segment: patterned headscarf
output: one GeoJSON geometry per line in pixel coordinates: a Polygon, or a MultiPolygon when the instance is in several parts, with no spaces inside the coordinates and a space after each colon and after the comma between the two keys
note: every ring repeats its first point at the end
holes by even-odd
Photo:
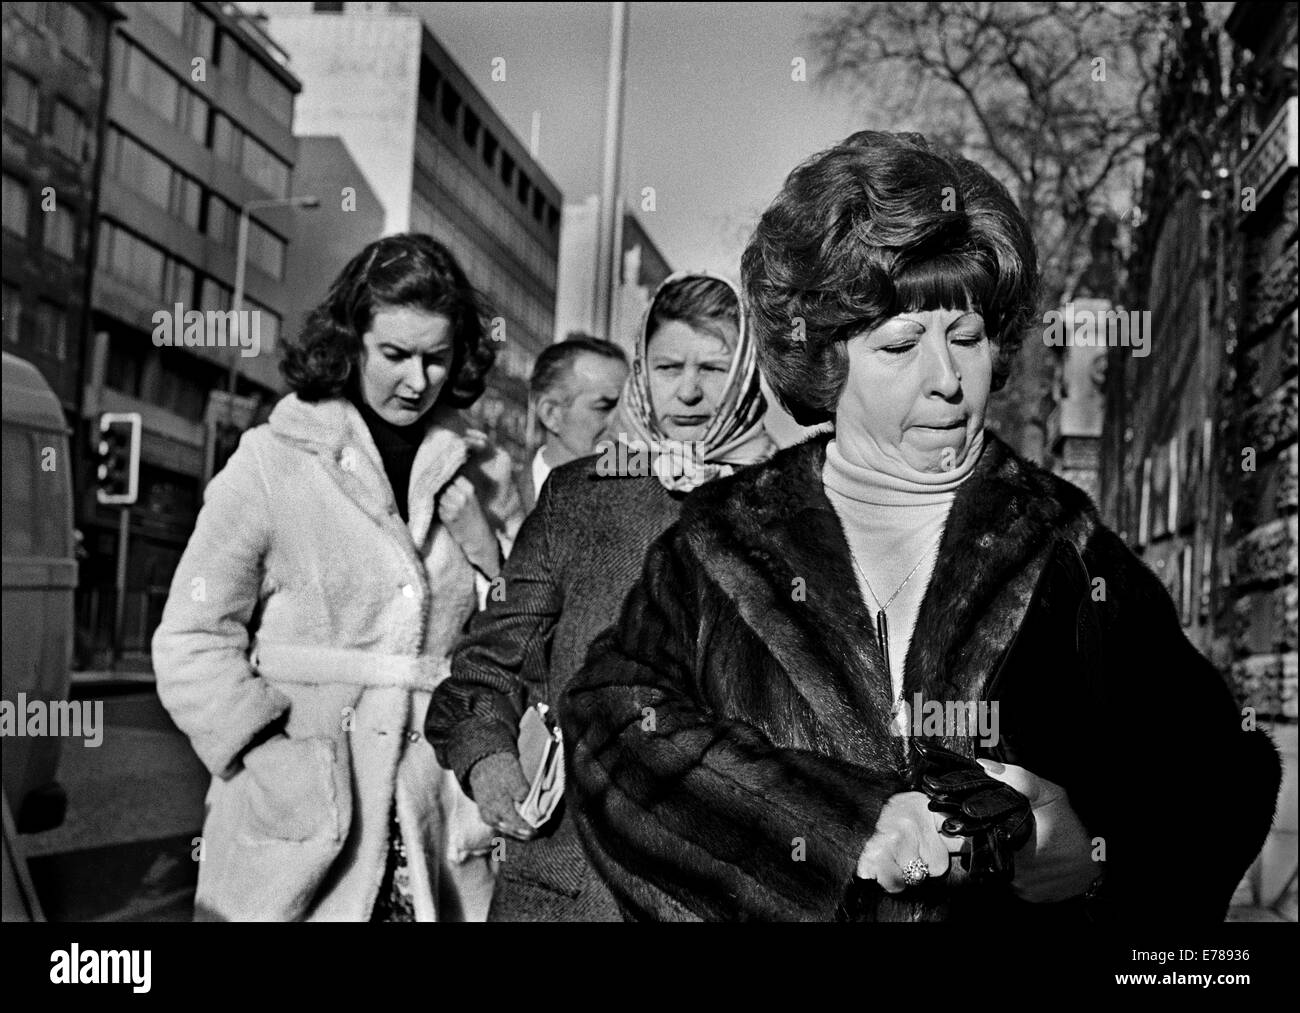
{"type": "Polygon", "coordinates": [[[672,274],[657,288],[643,315],[631,370],[610,431],[631,450],[648,450],[652,454],[654,473],[668,490],[685,492],[715,478],[733,473],[736,468],[765,460],[777,449],[764,428],[765,399],[761,391],[756,349],[748,328],[744,303],[738,288],[726,278],[708,271],[683,271],[672,274]],[[738,332],[721,404],[702,438],[687,446],[673,441],[660,429],[653,410],[646,357],[649,321],[656,301],[665,287],[689,278],[708,278],[725,284],[736,296],[738,311],[738,332]]]}

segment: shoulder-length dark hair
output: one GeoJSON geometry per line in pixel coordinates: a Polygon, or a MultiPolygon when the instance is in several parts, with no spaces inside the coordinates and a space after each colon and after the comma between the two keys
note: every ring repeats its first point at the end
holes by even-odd
{"type": "Polygon", "coordinates": [[[798,422],[809,426],[832,418],[849,370],[844,342],[902,312],[946,308],[968,308],[982,313],[990,339],[995,345],[992,391],[1004,386],[1025,331],[1036,310],[1039,281],[1036,249],[1028,224],[1004,187],[975,162],[933,149],[921,135],[861,131],[801,164],[790,174],[778,196],[763,215],[742,257],[742,279],[762,369],[776,394],[798,422]]]}
{"type": "Polygon", "coordinates": [[[426,234],[408,233],[386,237],[368,244],[347,264],[332,285],[324,301],[309,313],[296,340],[286,345],[280,368],[290,388],[305,401],[317,401],[353,392],[359,378],[364,334],[369,331],[375,310],[385,307],[413,307],[445,315],[450,320],[453,343],[453,365],[435,404],[461,408],[471,406],[484,391],[487,375],[495,359],[495,350],[484,328],[484,304],[447,247],[426,234]]]}

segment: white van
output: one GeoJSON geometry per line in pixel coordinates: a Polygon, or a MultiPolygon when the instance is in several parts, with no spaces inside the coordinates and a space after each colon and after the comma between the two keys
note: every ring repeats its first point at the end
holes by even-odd
{"type": "MultiPolygon", "coordinates": [[[[48,704],[68,699],[74,624],[74,592],[77,580],[73,527],[73,501],[68,428],[58,398],[36,368],[25,360],[3,352],[3,538],[3,641],[2,697],[11,705],[38,700],[48,704]]],[[[37,737],[6,735],[0,741],[4,791],[20,833],[56,827],[63,819],[67,799],[56,780],[61,739],[52,735],[37,737]]]]}

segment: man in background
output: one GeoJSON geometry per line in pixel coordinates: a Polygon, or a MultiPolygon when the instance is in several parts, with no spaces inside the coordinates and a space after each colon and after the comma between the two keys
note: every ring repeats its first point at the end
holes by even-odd
{"type": "Polygon", "coordinates": [[[536,406],[536,416],[545,435],[544,442],[521,477],[521,489],[526,509],[531,510],[543,483],[552,469],[570,461],[596,453],[596,444],[606,436],[608,422],[619,401],[628,372],[627,356],[617,345],[588,335],[576,333],[544,350],[536,361],[530,382],[530,394],[536,406]]]}

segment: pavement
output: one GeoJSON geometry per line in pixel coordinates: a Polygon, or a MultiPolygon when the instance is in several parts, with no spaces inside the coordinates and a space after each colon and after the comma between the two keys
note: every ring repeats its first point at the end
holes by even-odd
{"type": "Polygon", "coordinates": [[[65,740],[58,776],[69,803],[63,824],[51,830],[19,837],[45,917],[51,921],[190,921],[198,867],[191,854],[203,821],[203,803],[210,777],[153,693],[152,679],[112,678],[86,679],[86,673],[74,673],[73,699],[103,699],[105,731],[101,745],[92,748],[75,739],[65,740]]]}
{"type": "MultiPolygon", "coordinates": [[[[157,699],[151,672],[96,671],[72,673],[72,698],[104,700],[105,733],[101,745],[92,749],[76,739],[65,740],[58,776],[68,795],[68,809],[62,825],[50,831],[19,836],[46,919],[53,921],[191,921],[197,872],[193,851],[202,823],[209,775],[157,699]]],[[[1274,907],[1258,903],[1258,870],[1253,869],[1239,886],[1228,915],[1228,922],[1297,922],[1295,865],[1292,857],[1290,887],[1274,907]]]]}

